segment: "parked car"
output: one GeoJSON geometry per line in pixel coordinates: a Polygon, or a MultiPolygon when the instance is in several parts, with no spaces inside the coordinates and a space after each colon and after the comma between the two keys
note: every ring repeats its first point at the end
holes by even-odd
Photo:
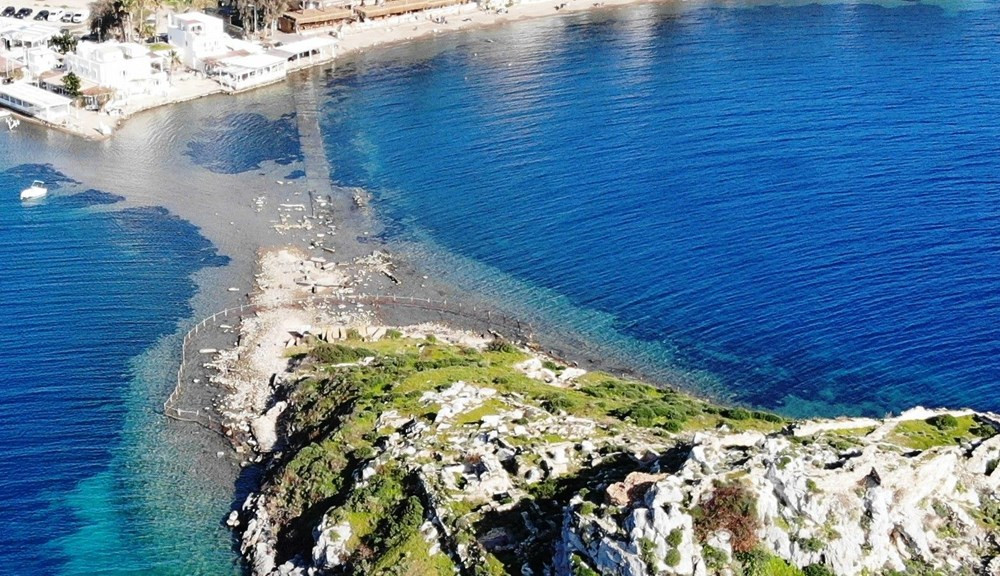
{"type": "Polygon", "coordinates": [[[67,23],[71,23],[73,19],[73,13],[71,12],[66,12],[60,17],[60,22],[67,23]]]}
{"type": "Polygon", "coordinates": [[[87,19],[88,13],[82,12],[76,12],[72,17],[72,23],[83,23],[87,19]]]}
{"type": "Polygon", "coordinates": [[[0,16],[7,17],[13,17],[16,12],[16,8],[13,6],[7,6],[0,14],[0,16]]]}
{"type": "Polygon", "coordinates": [[[53,10],[49,12],[47,19],[50,22],[57,22],[61,19],[64,14],[63,10],[53,10]]]}
{"type": "Polygon", "coordinates": [[[33,13],[33,9],[25,7],[18,10],[14,16],[19,19],[23,19],[29,16],[33,13]]]}
{"type": "Polygon", "coordinates": [[[49,11],[47,10],[41,10],[34,16],[34,20],[39,21],[47,20],[49,16],[49,11]]]}

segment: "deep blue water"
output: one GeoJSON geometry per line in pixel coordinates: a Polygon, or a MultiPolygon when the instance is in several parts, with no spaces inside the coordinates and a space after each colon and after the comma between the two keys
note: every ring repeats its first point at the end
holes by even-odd
{"type": "Polygon", "coordinates": [[[893,7],[866,5],[642,7],[525,22],[394,49],[340,66],[325,88],[324,135],[337,182],[370,188],[390,221],[389,236],[401,242],[430,243],[452,255],[441,267],[469,285],[521,285],[522,291],[550,294],[553,314],[609,317],[623,347],[643,351],[643,361],[673,365],[678,375],[739,400],[796,414],[851,412],[879,415],[918,404],[1000,409],[1000,97],[995,82],[1000,75],[999,6],[992,2],[969,9],[906,3],[893,7]]]}
{"type": "MultiPolygon", "coordinates": [[[[1000,125],[998,5],[930,5],[648,6],[525,22],[373,52],[339,67],[324,80],[322,125],[335,181],[371,188],[391,241],[462,288],[471,288],[564,330],[597,334],[647,372],[790,413],[881,413],[918,403],[1000,409],[1000,296],[996,289],[1000,258],[1000,125]]],[[[71,145],[61,136],[0,136],[0,574],[218,575],[238,572],[227,531],[218,525],[227,504],[189,455],[201,449],[154,411],[170,387],[179,343],[174,331],[190,319],[194,272],[226,262],[196,228],[163,209],[130,206],[118,194],[153,200],[160,186],[208,211],[206,197],[263,170],[269,174],[260,189],[238,188],[231,197],[244,208],[277,179],[304,178],[292,98],[285,88],[232,99],[199,101],[138,117],[112,143],[71,145]],[[21,205],[16,193],[37,177],[49,182],[53,194],[35,205],[21,205]],[[32,156],[70,169],[23,162],[32,156]]]]}
{"type": "MultiPolygon", "coordinates": [[[[189,275],[204,266],[220,266],[226,262],[193,226],[159,208],[118,207],[121,197],[85,187],[46,165],[12,164],[0,149],[0,397],[0,573],[15,575],[50,574],[193,574],[189,567],[204,565],[204,557],[181,537],[159,540],[157,524],[170,520],[184,504],[175,497],[159,509],[152,504],[158,496],[146,477],[153,454],[129,454],[148,438],[152,423],[162,428],[164,421],[151,410],[163,395],[162,385],[141,395],[138,404],[130,389],[143,370],[132,362],[191,312],[188,304],[195,287],[189,275]],[[34,179],[46,180],[51,194],[41,201],[22,204],[16,194],[34,179]]],[[[225,539],[219,553],[233,565],[225,539]]]]}

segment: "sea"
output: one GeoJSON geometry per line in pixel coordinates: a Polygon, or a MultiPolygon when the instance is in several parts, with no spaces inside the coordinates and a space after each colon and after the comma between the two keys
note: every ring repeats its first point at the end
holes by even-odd
{"type": "Polygon", "coordinates": [[[166,421],[156,410],[171,388],[183,332],[231,295],[206,281],[240,269],[255,245],[235,231],[226,235],[194,224],[216,194],[250,205],[253,181],[303,174],[294,96],[301,88],[316,91],[323,147],[334,183],[368,189],[381,222],[380,238],[426,274],[535,324],[544,343],[605,355],[654,381],[794,416],[885,415],[919,404],[1000,410],[1000,133],[1000,4],[994,1],[896,2],[877,3],[692,2],[605,8],[438,36],[406,45],[378,48],[238,99],[211,98],[140,115],[110,142],[88,143],[27,126],[0,134],[0,575],[228,575],[243,571],[222,521],[239,487],[211,464],[220,454],[212,440],[166,421]],[[49,183],[49,198],[23,205],[16,194],[36,178],[49,183]]]}

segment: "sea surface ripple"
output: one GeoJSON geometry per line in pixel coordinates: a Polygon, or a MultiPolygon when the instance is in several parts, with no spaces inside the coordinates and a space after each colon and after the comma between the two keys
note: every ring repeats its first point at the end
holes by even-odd
{"type": "MultiPolygon", "coordinates": [[[[341,66],[328,84],[323,126],[336,181],[371,189],[390,218],[390,236],[417,245],[459,284],[521,287],[553,295],[549,317],[572,325],[574,315],[602,314],[627,355],[631,346],[651,374],[670,364],[674,377],[724,396],[793,414],[884,413],[917,404],[1000,409],[1000,323],[998,197],[1000,178],[1000,99],[995,88],[1000,62],[995,25],[1000,11],[995,2],[977,6],[839,4],[794,6],[643,6],[520,23],[393,49],[341,66]]],[[[496,298],[511,300],[514,291],[497,288],[496,298]]]]}

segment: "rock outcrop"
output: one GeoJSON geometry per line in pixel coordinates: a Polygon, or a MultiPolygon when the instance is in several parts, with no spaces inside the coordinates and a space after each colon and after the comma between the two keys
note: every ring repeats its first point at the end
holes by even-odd
{"type": "MultiPolygon", "coordinates": [[[[242,549],[257,576],[355,573],[684,575],[795,574],[875,575],[905,573],[996,574],[1000,440],[1000,419],[990,414],[917,410],[892,418],[789,423],[773,415],[722,409],[684,395],[572,369],[524,351],[471,335],[445,331],[431,338],[427,325],[416,329],[358,329],[356,335],[381,343],[377,353],[355,340],[356,360],[326,365],[304,360],[285,380],[287,398],[251,422],[259,453],[274,451],[261,493],[252,495],[229,524],[242,531],[242,549]],[[290,550],[290,542],[310,542],[290,550]]],[[[348,334],[324,329],[318,342],[348,334]]]]}

